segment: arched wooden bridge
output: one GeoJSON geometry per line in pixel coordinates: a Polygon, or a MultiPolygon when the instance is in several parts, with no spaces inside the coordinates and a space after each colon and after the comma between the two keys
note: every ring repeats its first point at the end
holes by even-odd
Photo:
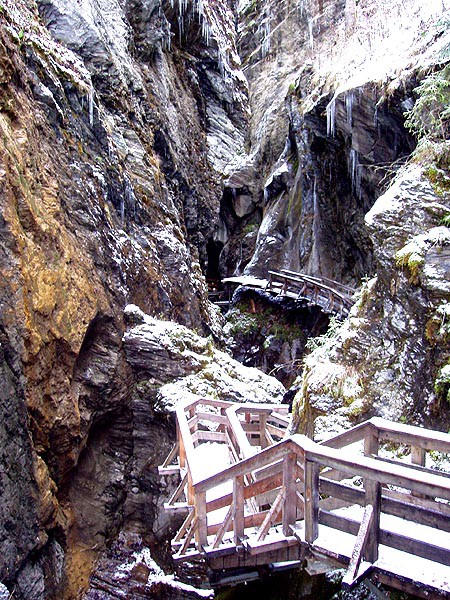
{"type": "Polygon", "coordinates": [[[374,418],[320,444],[302,435],[285,436],[289,420],[285,405],[241,404],[202,399],[181,404],[176,411],[177,443],[159,470],[161,475],[180,475],[179,485],[165,505],[166,510],[184,513],[184,522],[172,542],[176,561],[203,558],[217,578],[216,585],[236,569],[255,569],[263,565],[303,565],[311,575],[338,567],[347,569],[342,585],[348,589],[367,578],[425,598],[450,598],[450,474],[425,467],[426,452],[450,453],[450,435],[374,418]],[[385,443],[409,447],[409,463],[383,458],[382,448],[385,443]]]}
{"type": "MultiPolygon", "coordinates": [[[[354,303],[355,289],[325,277],[317,277],[283,269],[279,271],[268,271],[268,279],[260,279],[248,276],[227,277],[223,280],[223,284],[232,284],[261,289],[273,295],[304,301],[310,306],[319,306],[324,312],[345,317],[354,303]]],[[[230,300],[221,301],[217,297],[218,295],[216,291],[211,297],[220,305],[228,307],[230,300]]]]}

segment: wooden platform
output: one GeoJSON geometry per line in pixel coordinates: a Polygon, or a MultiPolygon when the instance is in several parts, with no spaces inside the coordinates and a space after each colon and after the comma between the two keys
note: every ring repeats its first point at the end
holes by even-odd
{"type": "Polygon", "coordinates": [[[350,589],[367,576],[390,586],[427,598],[450,598],[450,475],[425,467],[427,451],[450,453],[450,435],[374,418],[319,445],[301,435],[286,436],[289,419],[286,405],[238,404],[206,399],[180,405],[177,411],[178,441],[172,452],[160,469],[161,474],[180,472],[180,484],[166,504],[167,510],[185,513],[185,521],[173,541],[174,559],[180,561],[202,557],[212,570],[243,569],[284,562],[295,565],[306,562],[309,572],[319,572],[339,565],[348,568],[342,586],[350,589]],[[379,456],[379,447],[386,442],[410,446],[410,463],[384,459],[379,456]]]}

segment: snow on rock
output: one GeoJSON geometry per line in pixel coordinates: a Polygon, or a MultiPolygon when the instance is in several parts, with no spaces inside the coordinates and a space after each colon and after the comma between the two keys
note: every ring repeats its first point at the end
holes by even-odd
{"type": "Polygon", "coordinates": [[[210,589],[204,589],[182,581],[176,575],[165,573],[152,556],[153,550],[146,546],[139,535],[128,532],[121,532],[111,547],[100,560],[96,570],[91,578],[89,589],[84,597],[88,600],[105,600],[109,598],[144,598],[163,597],[167,599],[186,600],[213,598],[215,593],[210,589]]]}
{"type": "Polygon", "coordinates": [[[245,367],[225,353],[216,349],[211,338],[202,337],[185,327],[169,321],[163,321],[147,315],[134,305],[128,305],[125,309],[125,317],[130,326],[123,338],[127,359],[142,380],[150,380],[153,386],[159,387],[156,398],[156,407],[162,410],[171,410],[182,399],[205,397],[230,401],[245,402],[278,403],[282,400],[285,390],[284,386],[274,378],[269,376],[254,368],[245,367]]]}

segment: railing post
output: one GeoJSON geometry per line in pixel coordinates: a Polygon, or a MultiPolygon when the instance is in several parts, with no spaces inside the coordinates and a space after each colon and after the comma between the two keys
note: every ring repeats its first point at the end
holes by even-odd
{"type": "Polygon", "coordinates": [[[177,439],[179,443],[179,464],[180,468],[184,468],[186,463],[186,453],[183,438],[181,434],[178,422],[177,420],[177,439]]]}
{"type": "Polygon", "coordinates": [[[206,499],[206,492],[197,492],[195,495],[195,507],[197,519],[197,527],[196,538],[198,550],[201,551],[203,546],[207,545],[207,522],[206,499]]]}
{"type": "Polygon", "coordinates": [[[234,543],[236,546],[241,545],[241,540],[244,535],[244,529],[245,525],[244,520],[244,476],[236,476],[233,481],[233,519],[234,525],[233,529],[234,533],[234,543]]]}
{"type": "Polygon", "coordinates": [[[426,452],[423,448],[415,446],[411,446],[411,463],[417,465],[424,467],[425,466],[426,452]]]}
{"type": "Polygon", "coordinates": [[[364,551],[364,559],[373,564],[378,558],[378,552],[380,525],[381,497],[381,484],[377,481],[365,479],[364,483],[365,489],[365,502],[366,506],[371,505],[373,509],[372,517],[367,534],[367,540],[364,551]]]}
{"type": "Polygon", "coordinates": [[[290,452],[283,458],[283,483],[286,493],[283,507],[282,520],[282,525],[283,535],[287,536],[291,534],[290,526],[295,524],[296,518],[296,467],[297,457],[294,452],[290,452]]]}
{"type": "Polygon", "coordinates": [[[378,429],[372,426],[371,425],[369,429],[366,433],[364,440],[364,455],[367,456],[374,455],[378,455],[379,447],[378,429]]]}
{"type": "Polygon", "coordinates": [[[267,419],[267,414],[262,412],[259,416],[259,427],[260,441],[260,445],[262,449],[266,448],[268,446],[265,429],[266,429],[267,419]]]}
{"type": "Polygon", "coordinates": [[[319,465],[308,460],[305,458],[305,487],[304,491],[305,507],[305,541],[312,544],[318,536],[319,497],[319,465]]]}

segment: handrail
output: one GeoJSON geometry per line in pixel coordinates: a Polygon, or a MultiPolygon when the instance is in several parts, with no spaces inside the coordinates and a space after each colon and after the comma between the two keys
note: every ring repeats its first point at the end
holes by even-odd
{"type": "Polygon", "coordinates": [[[406,465],[380,463],[376,459],[368,457],[358,457],[324,446],[320,445],[301,434],[296,434],[283,440],[253,456],[242,460],[229,467],[225,470],[193,483],[196,491],[206,491],[226,482],[233,477],[245,475],[251,471],[271,463],[280,458],[288,451],[292,452],[310,461],[320,465],[330,466],[353,476],[359,475],[372,480],[407,488],[412,487],[415,491],[437,496],[450,501],[450,481],[444,480],[437,474],[427,472],[419,474],[410,470],[406,465]]]}

